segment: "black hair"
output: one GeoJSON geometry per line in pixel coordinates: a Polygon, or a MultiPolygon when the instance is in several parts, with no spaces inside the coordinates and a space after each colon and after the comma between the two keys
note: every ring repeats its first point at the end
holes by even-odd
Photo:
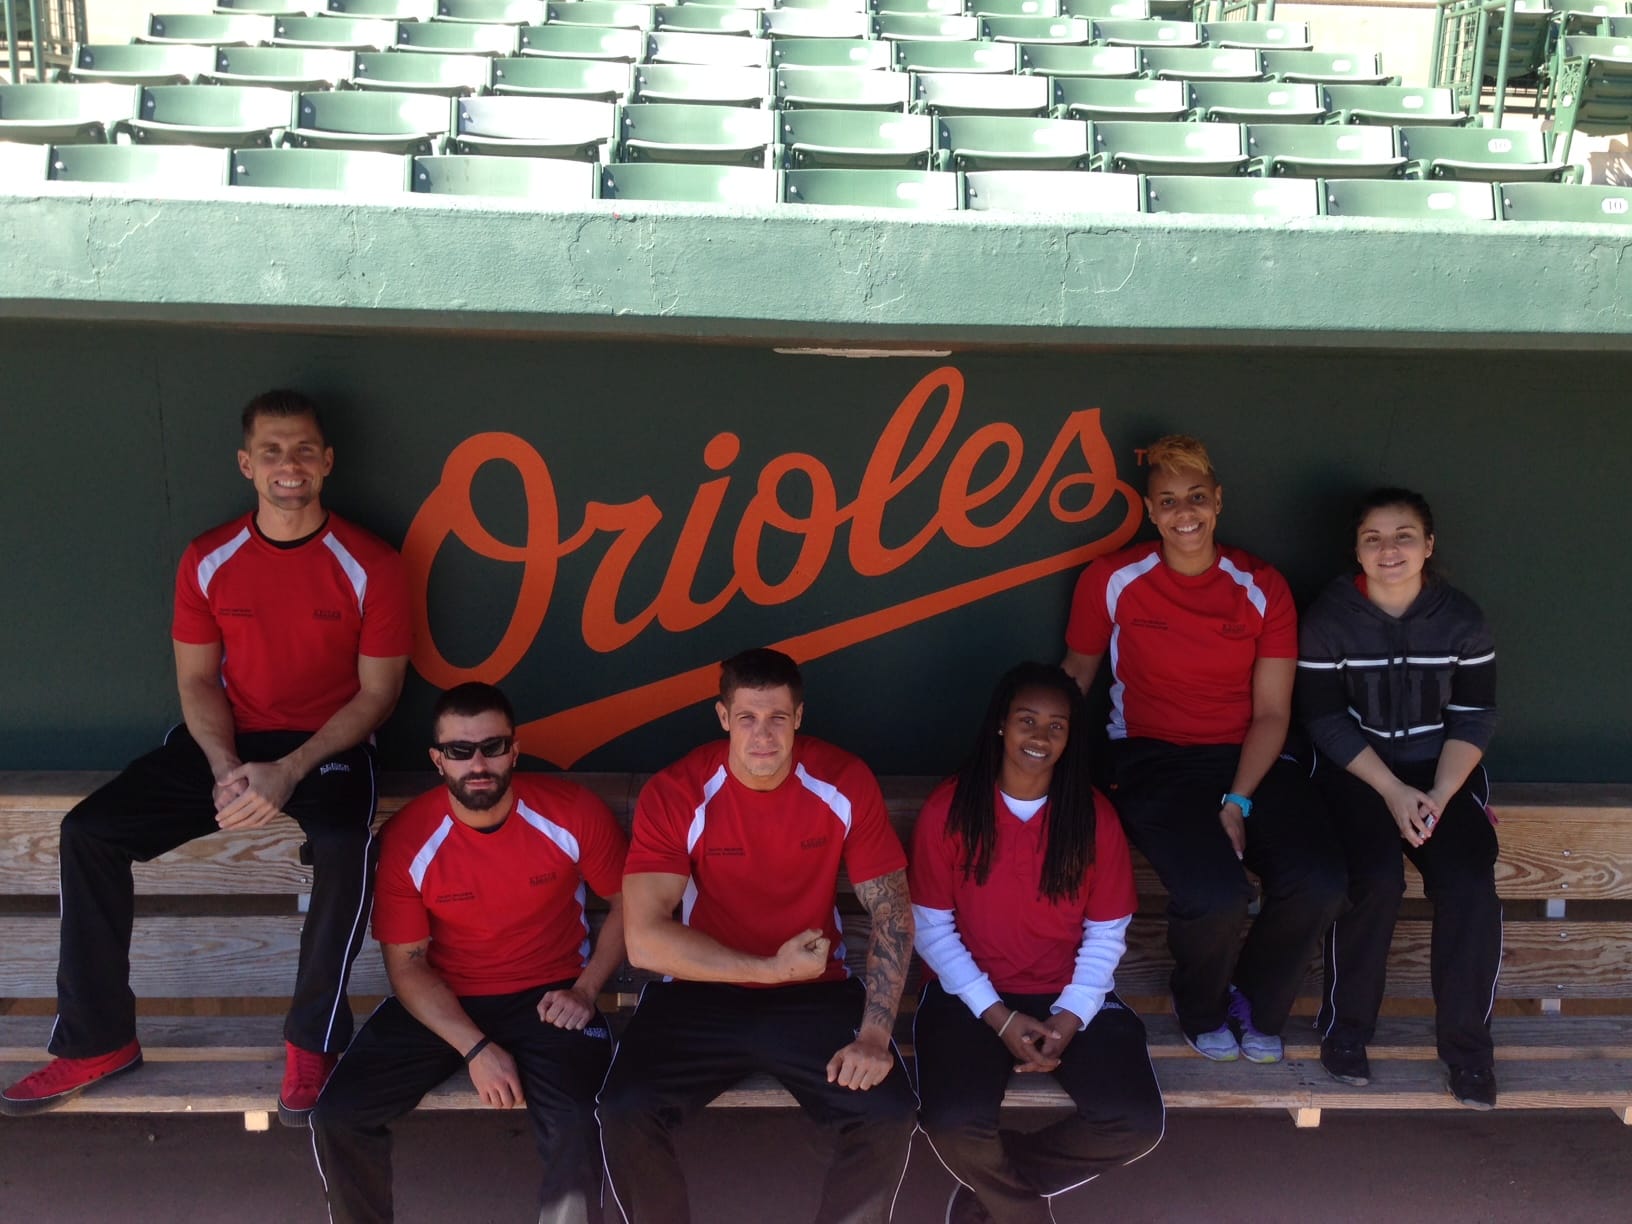
{"type": "Polygon", "coordinates": [[[300,392],[289,389],[274,389],[262,393],[251,400],[242,411],[241,422],[243,437],[246,443],[252,434],[257,420],[262,416],[283,418],[298,417],[310,417],[317,427],[320,436],[327,444],[327,435],[320,412],[314,401],[300,392]]]}
{"type": "Polygon", "coordinates": [[[803,692],[802,677],[795,661],[785,653],[767,648],[753,648],[739,653],[725,660],[721,666],[719,700],[729,707],[733,695],[738,688],[761,690],[786,686],[790,690],[795,706],[802,702],[803,692]]]}
{"type": "Polygon", "coordinates": [[[512,705],[503,692],[494,685],[474,681],[460,684],[443,692],[433,708],[432,732],[444,716],[473,717],[495,711],[503,715],[513,731],[515,726],[515,717],[512,705]]]}
{"type": "Polygon", "coordinates": [[[1364,497],[1356,506],[1352,520],[1351,539],[1356,535],[1366,519],[1373,511],[1387,507],[1400,506],[1411,510],[1421,521],[1425,537],[1434,535],[1434,521],[1431,507],[1423,495],[1415,491],[1399,487],[1384,487],[1375,489],[1364,497]]]}
{"type": "Polygon", "coordinates": [[[1065,746],[1053,769],[1048,790],[1046,846],[1038,888],[1052,902],[1074,897],[1081,890],[1086,870],[1095,858],[1095,799],[1090,778],[1086,704],[1077,683],[1057,665],[1024,661],[1002,676],[992,695],[969,756],[957,776],[947,823],[948,831],[960,839],[964,848],[963,877],[984,885],[989,876],[996,840],[995,792],[1001,776],[1004,743],[999,733],[1017,696],[1027,689],[1044,689],[1066,698],[1071,726],[1065,746]]]}

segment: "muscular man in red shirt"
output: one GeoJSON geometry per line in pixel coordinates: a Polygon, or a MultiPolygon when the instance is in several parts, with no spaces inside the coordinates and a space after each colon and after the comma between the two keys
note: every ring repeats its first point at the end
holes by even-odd
{"type": "Polygon", "coordinates": [[[312,1116],[314,1144],[333,1222],[344,1224],[392,1219],[390,1122],[411,1110],[431,1087],[464,1069],[488,1106],[527,1109],[545,1171],[541,1194],[540,1224],[584,1224],[602,1219],[594,1098],[610,1060],[611,1038],[595,999],[623,957],[621,882],[627,841],[604,803],[582,787],[559,778],[515,776],[514,713],[502,692],[490,685],[468,682],[444,693],[435,709],[430,757],[444,781],[391,818],[382,834],[374,924],[394,994],[371,1015],[340,1061],[312,1116]],[[592,952],[585,898],[586,885],[611,905],[592,952]]]}
{"type": "Polygon", "coordinates": [[[128,963],[134,906],[131,867],[208,833],[251,829],[286,815],[300,824],[310,847],[312,891],[285,1035],[287,1056],[278,1109],[285,1124],[301,1126],[353,1028],[345,984],[363,935],[371,900],[375,782],[371,735],[392,709],[400,692],[412,641],[407,589],[398,554],[375,536],[325,510],[320,495],[335,460],[312,401],[292,391],[272,391],[255,398],[243,411],[238,467],[257,493],[254,510],[193,540],[178,569],[172,635],[182,718],[163,743],[71,810],[61,828],[61,930],[57,1020],[48,1046],[55,1060],[0,1093],[0,1113],[18,1116],[51,1109],[98,1080],[141,1065],[128,963]]]}
{"type": "Polygon", "coordinates": [[[646,987],[599,1098],[611,1217],[633,1224],[685,1224],[691,1217],[673,1138],[683,1119],[748,1074],[772,1074],[832,1136],[834,1152],[816,1219],[823,1224],[882,1224],[903,1174],[916,1103],[891,1038],[913,935],[902,848],[890,826],[876,779],[860,760],[834,746],[796,734],[803,715],[801,676],[793,660],[776,651],[752,649],[724,662],[716,711],[729,739],[701,747],[650,780],[638,802],[624,881],[630,961],[668,976],[646,987]],[[851,978],[844,962],[835,883],[842,863],[872,923],[863,983],[851,978]]]}

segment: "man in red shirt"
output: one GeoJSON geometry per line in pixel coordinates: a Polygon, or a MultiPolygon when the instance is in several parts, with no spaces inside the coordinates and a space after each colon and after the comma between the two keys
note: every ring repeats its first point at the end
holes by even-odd
{"type": "Polygon", "coordinates": [[[586,789],[560,778],[512,776],[517,756],[512,708],[502,692],[488,684],[466,683],[447,691],[436,704],[430,757],[445,783],[402,808],[383,830],[373,924],[394,994],[373,1013],[344,1054],[312,1114],[314,1145],[333,1222],[387,1221],[392,1218],[390,1122],[411,1110],[429,1089],[464,1068],[487,1106],[527,1109],[544,1166],[540,1224],[584,1224],[602,1219],[594,1099],[611,1057],[611,1038],[595,999],[624,954],[621,879],[627,842],[606,806],[586,789]],[[609,902],[610,912],[590,953],[585,885],[609,902]]]}
{"type": "Polygon", "coordinates": [[[141,1065],[128,963],[134,906],[131,867],[208,833],[252,829],[287,814],[306,834],[314,879],[286,1029],[286,1060],[278,1110],[285,1124],[302,1125],[335,1059],[352,1036],[346,984],[371,904],[375,781],[371,735],[391,711],[400,692],[412,639],[407,589],[398,554],[373,535],[324,510],[320,494],[335,460],[312,401],[292,391],[271,391],[244,408],[238,467],[257,492],[254,510],[193,540],[178,569],[172,634],[182,722],[162,745],[70,810],[61,829],[61,929],[57,1020],[48,1046],[55,1060],[0,1093],[0,1112],[17,1117],[53,1108],[98,1080],[141,1065]]]}
{"type": "Polygon", "coordinates": [[[916,1101],[890,1038],[914,936],[902,849],[889,824],[877,782],[861,760],[822,741],[795,735],[803,716],[802,679],[792,659],[774,650],[749,650],[724,662],[716,711],[728,740],[703,746],[651,779],[639,798],[624,883],[630,961],[669,978],[646,986],[598,1100],[610,1204],[627,1224],[686,1224],[691,1215],[672,1137],[685,1118],[747,1075],[774,1076],[831,1136],[834,1151],[816,1218],[822,1224],[883,1224],[904,1170],[916,1101]],[[841,862],[872,922],[863,983],[849,978],[835,901],[841,862]]]}

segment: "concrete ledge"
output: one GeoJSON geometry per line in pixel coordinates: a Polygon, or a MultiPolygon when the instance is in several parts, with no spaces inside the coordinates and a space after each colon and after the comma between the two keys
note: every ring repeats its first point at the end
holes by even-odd
{"type": "Polygon", "coordinates": [[[924,217],[867,210],[789,206],[751,214],[698,206],[596,202],[565,212],[439,197],[365,204],[331,193],[287,194],[240,189],[190,197],[137,197],[100,187],[50,183],[0,198],[0,235],[12,257],[0,267],[0,317],[338,328],[912,346],[1151,346],[1592,350],[1632,348],[1632,236],[1625,228],[1529,224],[1127,216],[1090,224],[1079,218],[960,213],[924,217]]]}

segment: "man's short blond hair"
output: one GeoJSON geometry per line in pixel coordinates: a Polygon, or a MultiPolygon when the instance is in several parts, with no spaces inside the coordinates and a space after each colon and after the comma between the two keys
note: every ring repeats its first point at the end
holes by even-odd
{"type": "Polygon", "coordinates": [[[1181,473],[1191,472],[1200,474],[1213,484],[1218,484],[1217,476],[1206,448],[1200,441],[1190,435],[1174,434],[1161,437],[1146,448],[1146,465],[1153,473],[1155,469],[1162,468],[1181,473]]]}

